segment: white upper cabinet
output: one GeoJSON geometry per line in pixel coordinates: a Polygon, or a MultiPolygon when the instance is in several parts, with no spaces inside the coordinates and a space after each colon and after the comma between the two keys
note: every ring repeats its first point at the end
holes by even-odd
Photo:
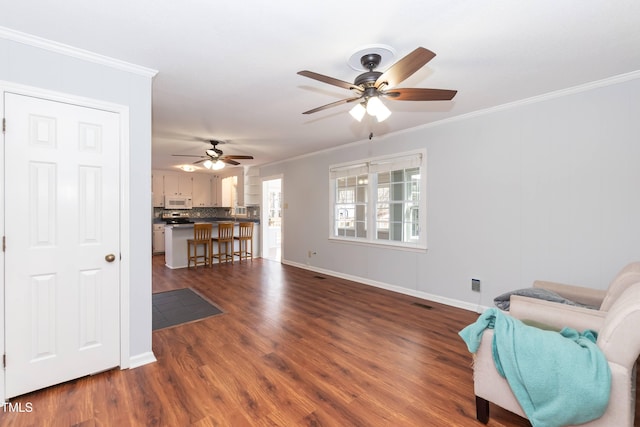
{"type": "Polygon", "coordinates": [[[222,183],[221,185],[222,189],[221,206],[224,207],[235,207],[237,204],[237,176],[230,176],[222,179],[222,183]]]}
{"type": "Polygon", "coordinates": [[[231,207],[242,206],[246,203],[259,204],[259,186],[255,184],[260,179],[256,176],[249,177],[249,185],[245,185],[247,179],[241,169],[237,168],[234,175],[223,177],[206,173],[183,173],[157,170],[153,170],[152,181],[153,207],[164,207],[165,196],[186,196],[192,198],[194,208],[199,207],[231,207]],[[244,193],[250,188],[250,194],[244,193]]]}
{"type": "Polygon", "coordinates": [[[164,207],[164,175],[158,171],[154,171],[152,177],[152,203],[153,207],[164,207]]]}
{"type": "Polygon", "coordinates": [[[168,174],[164,176],[164,189],[165,195],[174,196],[184,196],[193,197],[193,183],[192,176],[188,174],[183,175],[179,174],[171,175],[168,174]]]}
{"type": "Polygon", "coordinates": [[[217,175],[212,175],[211,179],[212,201],[212,207],[218,207],[222,206],[221,201],[222,194],[221,183],[221,178],[217,175]]]}
{"type": "Polygon", "coordinates": [[[193,174],[193,207],[214,207],[213,195],[212,186],[212,176],[207,174],[193,174]]]}

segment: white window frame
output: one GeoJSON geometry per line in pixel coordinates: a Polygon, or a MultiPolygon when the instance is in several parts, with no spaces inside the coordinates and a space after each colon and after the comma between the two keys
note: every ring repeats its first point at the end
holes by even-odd
{"type": "MultiPolygon", "coordinates": [[[[348,163],[330,165],[329,170],[330,203],[329,210],[329,240],[340,242],[379,246],[386,246],[401,249],[427,250],[426,219],[426,190],[427,186],[426,173],[426,149],[371,158],[348,163]],[[412,208],[405,191],[403,200],[397,200],[406,209],[418,210],[418,222],[412,226],[410,222],[406,222],[406,217],[404,211],[402,215],[403,240],[408,241],[388,240],[378,238],[378,220],[377,215],[379,203],[378,199],[378,173],[410,169],[419,168],[419,199],[412,208]],[[342,218],[337,218],[336,200],[337,192],[336,183],[340,178],[359,176],[367,176],[366,215],[365,221],[366,236],[362,237],[354,234],[361,233],[362,227],[358,231],[354,229],[351,235],[340,235],[336,224],[342,218]],[[413,233],[416,229],[420,235],[412,239],[406,239],[406,233],[410,232],[413,233]]],[[[410,185],[405,180],[402,185],[410,185]]]]}

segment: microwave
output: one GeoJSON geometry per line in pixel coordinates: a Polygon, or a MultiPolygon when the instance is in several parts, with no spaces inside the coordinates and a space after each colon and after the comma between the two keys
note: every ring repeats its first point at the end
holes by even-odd
{"type": "Polygon", "coordinates": [[[172,195],[174,196],[165,196],[165,202],[164,209],[192,209],[193,205],[192,204],[192,198],[188,196],[178,196],[172,195]]]}

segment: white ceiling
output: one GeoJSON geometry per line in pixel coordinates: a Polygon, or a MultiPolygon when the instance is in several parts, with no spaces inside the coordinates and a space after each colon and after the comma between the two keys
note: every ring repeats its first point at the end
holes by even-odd
{"type": "Polygon", "coordinates": [[[89,1],[85,0],[0,0],[0,26],[2,26],[160,71],[153,83],[153,168],[170,168],[192,159],[170,156],[174,154],[201,154],[208,145],[201,140],[212,138],[229,141],[221,147],[226,154],[252,154],[256,159],[242,164],[264,164],[364,139],[372,132],[375,140],[393,132],[615,76],[640,70],[640,2],[636,0],[499,0],[456,0],[336,1],[184,0],[180,1],[136,0],[89,1]],[[420,45],[438,54],[432,61],[398,86],[455,89],[459,90],[453,101],[423,102],[385,101],[394,114],[382,124],[367,119],[358,124],[348,113],[349,104],[304,116],[301,112],[351,96],[351,92],[297,75],[297,71],[306,69],[350,82],[359,74],[346,63],[353,53],[370,44],[385,44],[396,50],[396,61],[420,45]]]}

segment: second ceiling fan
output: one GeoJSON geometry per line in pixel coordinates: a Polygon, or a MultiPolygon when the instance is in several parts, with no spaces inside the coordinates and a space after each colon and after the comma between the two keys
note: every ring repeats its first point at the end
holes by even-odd
{"type": "Polygon", "coordinates": [[[340,105],[358,101],[357,105],[350,112],[359,122],[366,112],[377,117],[379,122],[386,119],[390,113],[379,99],[383,97],[393,100],[408,101],[428,101],[451,100],[456,94],[457,90],[418,88],[396,88],[394,87],[413,74],[437,55],[424,47],[419,47],[395,63],[386,72],[374,71],[380,63],[382,57],[376,53],[367,54],[361,57],[361,65],[369,70],[361,74],[351,83],[306,70],[300,71],[296,74],[356,92],[354,96],[328,104],[303,112],[303,114],[310,114],[340,105]]]}
{"type": "Polygon", "coordinates": [[[216,169],[215,167],[211,167],[208,165],[218,165],[224,166],[224,163],[235,166],[239,165],[241,164],[235,160],[249,159],[253,159],[253,156],[247,155],[224,155],[223,151],[216,147],[219,144],[224,144],[224,141],[212,140],[207,141],[211,144],[211,148],[205,150],[205,155],[191,155],[173,154],[173,156],[188,157],[198,157],[201,159],[192,163],[194,164],[205,163],[205,167],[209,169],[216,169]]]}

